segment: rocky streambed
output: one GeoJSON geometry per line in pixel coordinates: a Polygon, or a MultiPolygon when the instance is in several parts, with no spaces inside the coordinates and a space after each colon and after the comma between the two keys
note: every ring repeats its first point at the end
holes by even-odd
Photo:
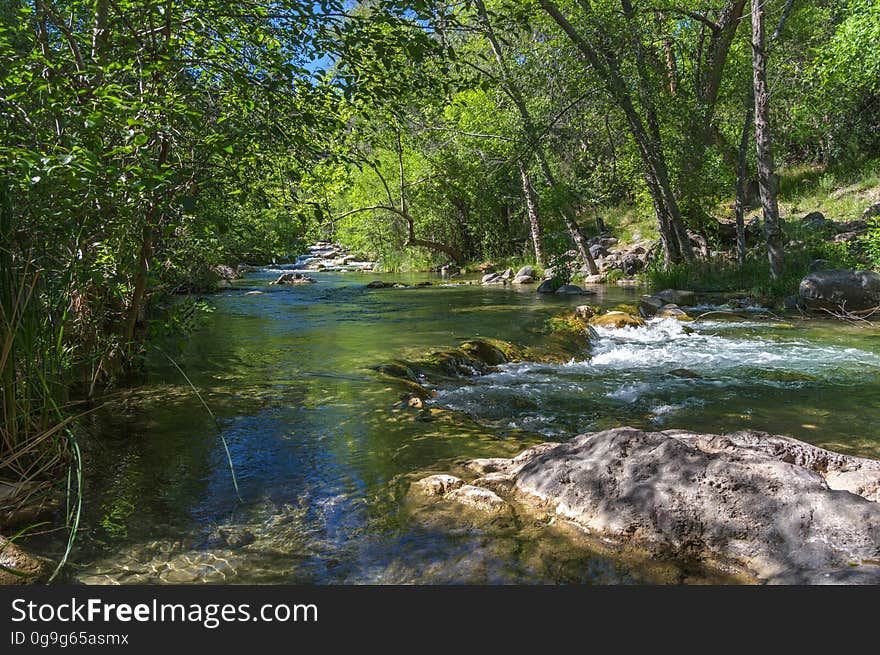
{"type": "MultiPolygon", "coordinates": [[[[590,537],[666,560],[695,562],[757,582],[789,584],[880,583],[880,461],[831,451],[799,440],[751,429],[715,435],[693,430],[651,430],[623,427],[582,434],[563,442],[546,442],[533,446],[510,458],[479,458],[461,461],[448,471],[419,478],[411,487],[412,496],[431,498],[441,516],[462,508],[462,528],[466,530],[474,511],[490,519],[569,523],[590,537]]],[[[531,366],[527,362],[549,361],[548,353],[485,340],[470,340],[456,350],[435,353],[423,360],[388,364],[378,370],[409,385],[409,407],[443,405],[432,400],[437,385],[457,376],[480,380],[506,376],[511,367],[531,366]]],[[[602,312],[583,305],[568,319],[571,330],[562,334],[571,341],[578,332],[598,336],[592,325],[620,338],[652,329],[645,319],[618,311],[602,312]]],[[[693,320],[686,315],[672,315],[664,301],[690,302],[686,297],[644,296],[639,309],[668,312],[663,318],[646,318],[654,324],[693,320]]],[[[669,378],[687,385],[704,375],[683,367],[670,371],[669,378]]],[[[666,334],[667,339],[685,338],[694,331],[685,325],[666,334]]],[[[584,353],[591,344],[577,343],[584,353]]],[[[694,349],[705,345],[696,339],[694,349]]]]}

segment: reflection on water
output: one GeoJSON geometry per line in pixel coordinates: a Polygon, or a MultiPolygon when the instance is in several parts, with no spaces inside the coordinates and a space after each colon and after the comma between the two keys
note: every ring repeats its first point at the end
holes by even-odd
{"type": "MultiPolygon", "coordinates": [[[[584,299],[541,297],[532,290],[463,286],[365,290],[369,277],[315,273],[320,284],[270,288],[271,272],[251,273],[236,290],[210,299],[217,309],[175,357],[218,417],[215,424],[173,366],[159,356],[151,363],[149,385],[123,395],[109,410],[91,417],[85,525],[67,575],[72,582],[415,583],[594,582],[619,583],[691,579],[686,569],[655,562],[637,562],[581,543],[562,526],[551,529],[518,521],[462,526],[433,517],[406,495],[411,476],[448,469],[463,458],[511,455],[538,441],[621,424],[725,430],[748,427],[781,433],[851,452],[879,456],[877,391],[880,387],[880,345],[875,335],[840,325],[773,327],[759,320],[697,323],[691,336],[672,320],[620,332],[600,330],[591,354],[565,365],[516,364],[479,379],[440,389],[429,412],[400,407],[399,390],[380,380],[369,367],[396,357],[414,357],[480,335],[528,345],[540,340],[548,317],[584,299]],[[237,499],[218,434],[230,445],[243,501],[237,499]],[[474,418],[442,412],[443,408],[462,410],[474,418]]],[[[633,300],[636,290],[611,289],[590,301],[610,305],[633,300]]],[[[426,280],[427,276],[396,277],[405,283],[426,280]]]]}

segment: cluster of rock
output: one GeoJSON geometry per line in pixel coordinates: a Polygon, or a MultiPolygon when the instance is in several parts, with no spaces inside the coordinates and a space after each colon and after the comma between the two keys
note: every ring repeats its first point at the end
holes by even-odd
{"type": "Polygon", "coordinates": [[[298,257],[295,263],[295,267],[307,270],[333,272],[372,272],[379,269],[378,264],[352,253],[344,246],[338,243],[318,242],[308,248],[308,253],[298,257]]]}
{"type": "Polygon", "coordinates": [[[644,295],[639,299],[638,308],[639,312],[643,317],[672,318],[686,321],[693,320],[680,306],[692,306],[696,304],[696,295],[693,291],[668,289],[649,295],[644,295]]]}
{"type": "Polygon", "coordinates": [[[834,221],[825,217],[823,213],[817,211],[807,214],[800,220],[801,226],[808,229],[812,232],[826,235],[833,241],[838,243],[855,241],[865,234],[869,227],[868,221],[872,216],[870,206],[864,213],[862,218],[848,221],[834,221]]]}
{"type": "Polygon", "coordinates": [[[512,268],[508,268],[502,272],[485,271],[481,279],[481,284],[486,286],[511,284],[524,285],[536,283],[537,275],[533,266],[525,266],[514,272],[512,268]]]}
{"type": "Polygon", "coordinates": [[[600,272],[596,275],[590,275],[588,271],[583,268],[581,272],[585,274],[585,282],[591,284],[602,283],[611,271],[620,270],[624,276],[633,276],[645,269],[656,246],[656,242],[651,240],[642,240],[625,246],[621,244],[616,237],[605,235],[590,239],[590,253],[597,265],[600,272]]]}
{"type": "Polygon", "coordinates": [[[283,273],[275,280],[270,284],[277,285],[299,285],[317,283],[316,279],[302,273],[296,272],[289,273],[283,273]]]}
{"type": "Polygon", "coordinates": [[[599,537],[668,557],[702,561],[747,574],[759,581],[781,583],[880,583],[880,462],[825,450],[790,438],[752,431],[718,435],[675,430],[650,432],[624,427],[576,436],[568,442],[536,445],[511,459],[496,458],[465,461],[463,478],[446,474],[427,476],[414,486],[427,495],[487,513],[523,511],[565,520],[599,537]]]}
{"type": "Polygon", "coordinates": [[[385,289],[394,288],[398,289],[409,288],[421,288],[433,286],[431,282],[427,281],[411,284],[395,283],[378,280],[374,280],[365,285],[365,288],[370,289],[385,289]]]}
{"type": "Polygon", "coordinates": [[[652,295],[641,296],[637,307],[623,306],[607,311],[593,305],[581,305],[576,307],[574,311],[575,318],[590,326],[621,329],[631,327],[640,327],[645,325],[645,320],[652,318],[673,318],[685,322],[695,320],[678,305],[693,305],[697,301],[694,292],[668,289],[652,295]]]}
{"type": "MultiPolygon", "coordinates": [[[[538,276],[533,266],[524,266],[515,272],[510,268],[500,272],[486,271],[479,282],[484,286],[501,286],[509,284],[516,285],[530,285],[538,282],[538,276]]],[[[536,290],[539,293],[546,294],[553,293],[561,295],[593,295],[593,291],[586,290],[574,284],[564,284],[557,278],[552,270],[548,269],[536,290]]]]}

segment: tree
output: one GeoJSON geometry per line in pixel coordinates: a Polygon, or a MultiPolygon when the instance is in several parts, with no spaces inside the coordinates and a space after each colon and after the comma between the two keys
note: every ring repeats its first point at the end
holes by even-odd
{"type": "Polygon", "coordinates": [[[753,67],[754,75],[755,131],[758,177],[764,220],[764,229],[772,278],[777,278],[782,274],[784,263],[784,253],[783,236],[780,224],[777,191],[777,181],[774,168],[770,119],[770,93],[767,82],[767,42],[765,30],[764,0],[751,0],[753,67]]]}
{"type": "MultiPolygon", "coordinates": [[[[552,171],[547,154],[541,143],[537,127],[522,93],[514,80],[506,62],[500,42],[496,34],[483,0],[474,0],[482,30],[489,43],[500,73],[499,78],[503,88],[513,103],[520,117],[526,142],[536,158],[541,172],[547,184],[551,189],[560,187],[556,177],[552,171]]],[[[568,231],[580,257],[592,275],[598,274],[598,269],[579,226],[572,216],[570,208],[563,207],[560,212],[568,231]]],[[[534,228],[538,225],[537,213],[529,212],[530,223],[533,227],[533,241],[535,238],[534,228]]],[[[536,248],[536,257],[540,256],[536,248]]]]}
{"type": "MultiPolygon", "coordinates": [[[[623,74],[620,55],[601,33],[601,29],[589,1],[579,3],[589,23],[589,33],[580,33],[551,0],[540,0],[540,6],[559,26],[577,48],[582,57],[603,82],[606,90],[625,116],[643,164],[644,180],[650,192],[654,207],[665,259],[669,262],[694,259],[693,250],[679,211],[678,201],[674,193],[665,154],[654,99],[651,95],[647,77],[648,73],[640,40],[634,35],[630,40],[637,70],[635,83],[642,106],[642,114],[637,108],[628,83],[623,74]]],[[[624,15],[629,23],[633,19],[634,11],[628,0],[623,0],[624,15]]]]}

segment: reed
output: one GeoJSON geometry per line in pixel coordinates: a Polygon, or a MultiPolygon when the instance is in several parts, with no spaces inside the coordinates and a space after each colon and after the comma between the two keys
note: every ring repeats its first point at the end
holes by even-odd
{"type": "Polygon", "coordinates": [[[66,485],[67,505],[66,522],[69,532],[67,553],[71,547],[79,516],[81,471],[75,428],[78,411],[69,401],[65,379],[69,356],[64,343],[64,321],[63,294],[51,286],[50,273],[44,269],[32,246],[23,244],[21,235],[17,232],[9,194],[0,184],[0,420],[0,509],[9,516],[24,507],[56,493],[66,485]]]}

